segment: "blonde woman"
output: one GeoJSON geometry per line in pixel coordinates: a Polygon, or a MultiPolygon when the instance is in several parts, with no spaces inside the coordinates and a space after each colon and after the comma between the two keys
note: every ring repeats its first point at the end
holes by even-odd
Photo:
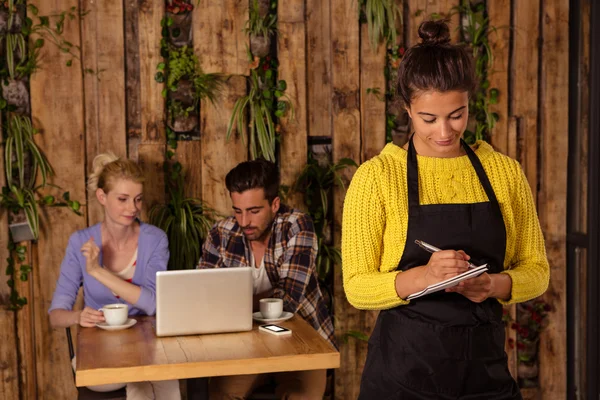
{"type": "MultiPolygon", "coordinates": [[[[169,257],[168,240],[165,233],[156,227],[142,222],[138,219],[142,204],[144,176],[141,168],[133,161],[120,158],[111,153],[97,155],[93,162],[93,170],[88,181],[88,190],[104,208],[104,221],[72,234],[61,267],[60,274],[49,311],[51,325],[56,328],[63,328],[77,324],[83,327],[93,327],[104,320],[103,313],[99,309],[106,304],[121,303],[129,305],[129,315],[154,315],[156,310],[155,287],[156,272],[166,270],[169,257]],[[81,285],[84,291],[84,310],[72,310],[81,285]]],[[[127,399],[180,399],[179,381],[168,381],[127,383],[127,399]]],[[[114,390],[116,386],[91,388],[99,391],[114,390]]]]}

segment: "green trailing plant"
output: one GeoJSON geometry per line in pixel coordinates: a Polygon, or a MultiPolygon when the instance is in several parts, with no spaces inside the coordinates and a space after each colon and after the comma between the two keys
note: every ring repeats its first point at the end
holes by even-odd
{"type": "Polygon", "coordinates": [[[273,13],[268,13],[263,18],[260,14],[258,0],[253,0],[249,9],[249,18],[244,25],[244,33],[250,35],[268,37],[276,32],[277,16],[273,13]]]}
{"type": "MultiPolygon", "coordinates": [[[[170,30],[174,23],[173,17],[169,16],[161,20],[162,31],[161,48],[161,54],[165,60],[158,63],[155,78],[156,82],[166,84],[161,94],[166,100],[167,113],[172,125],[178,117],[188,118],[189,114],[199,111],[200,101],[205,99],[214,104],[217,96],[222,90],[223,82],[221,74],[204,73],[199,61],[192,48],[186,45],[177,47],[169,43],[170,35],[180,34],[170,30]],[[184,81],[186,86],[182,87],[184,81]]],[[[177,137],[173,131],[173,138],[168,140],[172,143],[171,148],[175,149],[177,137]]],[[[182,6],[179,4],[176,8],[182,6]]]]}
{"type": "MultiPolygon", "coordinates": [[[[40,132],[33,126],[30,116],[16,113],[17,106],[0,97],[0,110],[2,110],[2,138],[4,146],[4,171],[6,178],[6,184],[0,191],[0,207],[9,212],[12,227],[26,223],[34,240],[38,240],[40,228],[39,216],[41,207],[51,206],[68,208],[76,214],[81,215],[79,202],[70,198],[69,192],[63,192],[61,201],[49,193],[44,194],[41,190],[61,189],[47,181],[55,173],[50,164],[35,142],[34,136],[40,132]]],[[[0,41],[4,46],[3,56],[0,60],[0,78],[5,86],[12,80],[27,78],[38,69],[39,51],[47,40],[53,43],[64,53],[79,58],[80,48],[64,40],[62,35],[65,22],[82,16],[75,7],[56,15],[39,16],[37,8],[31,4],[27,6],[30,15],[38,19],[37,23],[25,15],[25,2],[21,0],[8,0],[0,4],[7,14],[7,31],[0,36],[0,41]],[[22,21],[21,26],[15,26],[18,16],[22,21]]],[[[7,283],[10,288],[10,309],[17,311],[27,304],[27,299],[19,295],[16,286],[16,281],[27,281],[32,266],[24,263],[26,246],[14,244],[12,235],[9,231],[7,267],[5,272],[8,277],[7,283]],[[17,260],[20,264],[18,270],[17,260]]],[[[66,64],[71,66],[72,58],[66,64]]]]}
{"type": "MultiPolygon", "coordinates": [[[[170,198],[168,203],[154,206],[149,213],[149,222],[165,231],[169,240],[170,255],[168,269],[192,269],[196,267],[200,258],[202,245],[217,217],[219,217],[217,213],[200,200],[195,198],[185,197],[184,192],[184,176],[181,164],[176,162],[172,164],[165,164],[167,170],[165,171],[170,177],[170,183],[168,187],[170,198]]],[[[167,157],[173,157],[171,152],[167,157]]]]}
{"type": "Polygon", "coordinates": [[[258,1],[253,0],[249,13],[249,19],[246,23],[244,30],[251,40],[251,47],[249,51],[250,66],[251,70],[248,79],[248,94],[239,98],[234,105],[225,138],[229,142],[236,126],[244,143],[245,135],[241,134],[249,126],[249,142],[250,158],[255,159],[261,157],[274,162],[276,158],[276,145],[279,139],[277,119],[290,113],[290,119],[294,119],[294,108],[289,98],[285,93],[288,84],[283,80],[277,80],[277,73],[278,63],[275,57],[270,56],[263,46],[259,55],[253,54],[253,37],[259,36],[267,38],[276,31],[276,2],[272,1],[268,11],[264,17],[260,15],[258,1]]]}
{"type": "Polygon", "coordinates": [[[24,212],[29,226],[35,239],[39,238],[39,205],[68,207],[74,212],[81,215],[79,211],[81,204],[77,201],[71,200],[67,191],[63,196],[64,202],[56,202],[55,197],[51,195],[42,196],[37,194],[39,190],[53,185],[48,184],[47,179],[55,173],[47,160],[34,141],[34,137],[39,131],[32,126],[30,118],[22,115],[9,114],[8,126],[5,132],[5,170],[7,186],[3,187],[0,196],[0,204],[5,208],[16,214],[21,210],[24,212]],[[36,185],[38,174],[41,180],[40,184],[36,185]],[[27,155],[32,159],[26,164],[27,155]]]}
{"type": "Polygon", "coordinates": [[[326,282],[330,276],[333,265],[341,263],[341,253],[339,249],[332,245],[328,239],[333,216],[330,201],[335,186],[345,188],[340,172],[348,167],[359,167],[352,159],[342,158],[337,163],[326,165],[321,165],[310,152],[307,163],[298,177],[292,190],[302,193],[307,210],[313,221],[318,241],[318,251],[316,265],[317,274],[321,282],[326,282]]]}
{"type": "Polygon", "coordinates": [[[7,261],[6,275],[8,276],[7,283],[10,289],[8,308],[13,311],[17,311],[27,304],[28,302],[26,297],[20,296],[16,287],[16,279],[24,282],[28,281],[30,273],[32,269],[31,265],[25,264],[27,247],[21,245],[17,245],[10,239],[7,246],[9,256],[6,261],[7,261]],[[18,268],[15,259],[15,257],[20,264],[18,268]]]}
{"type": "Polygon", "coordinates": [[[177,48],[168,45],[163,38],[163,44],[167,49],[167,62],[160,62],[157,66],[157,72],[155,76],[155,80],[160,83],[166,83],[166,87],[162,92],[163,97],[167,98],[167,109],[171,112],[171,116],[188,115],[188,113],[198,109],[200,100],[206,99],[214,104],[217,95],[221,92],[223,83],[222,78],[219,74],[205,74],[200,67],[199,61],[192,48],[185,46],[177,48]],[[184,106],[180,101],[170,99],[167,93],[178,91],[179,83],[183,80],[187,80],[191,82],[192,88],[191,96],[193,100],[192,104],[184,106]]]}
{"type": "Polygon", "coordinates": [[[402,21],[402,15],[397,3],[395,0],[358,0],[361,7],[361,21],[365,21],[368,25],[369,41],[374,50],[381,41],[385,41],[387,45],[395,45],[397,38],[397,23],[402,21]]]}
{"type": "Polygon", "coordinates": [[[273,60],[266,58],[256,69],[252,69],[249,79],[249,90],[248,94],[238,99],[234,105],[226,134],[226,141],[230,140],[235,125],[239,133],[243,131],[245,127],[249,125],[249,147],[252,160],[261,157],[274,162],[276,158],[275,153],[276,143],[278,136],[275,117],[279,118],[283,116],[289,111],[294,119],[294,109],[288,97],[284,92],[287,87],[285,80],[275,81],[275,74],[272,69],[273,60]],[[246,122],[246,112],[249,116],[249,123],[246,122]],[[260,70],[264,70],[265,74],[260,74],[260,70]]]}
{"type": "Polygon", "coordinates": [[[464,42],[472,49],[475,62],[475,74],[480,86],[470,100],[470,111],[476,122],[474,130],[466,130],[464,139],[471,144],[478,140],[488,140],[492,129],[499,118],[498,114],[489,110],[489,105],[497,104],[499,92],[498,88],[490,88],[490,82],[487,75],[492,72],[493,62],[493,56],[488,39],[488,33],[497,29],[489,25],[489,19],[486,14],[485,3],[475,3],[467,2],[454,8],[462,16],[461,35],[464,42]]]}

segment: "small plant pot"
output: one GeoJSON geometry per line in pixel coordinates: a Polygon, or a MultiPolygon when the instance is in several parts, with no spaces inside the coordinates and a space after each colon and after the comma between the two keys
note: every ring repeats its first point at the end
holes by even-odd
{"type": "Polygon", "coordinates": [[[5,35],[8,31],[8,19],[9,15],[7,10],[2,8],[1,10],[0,8],[0,35],[5,35]]]}
{"type": "Polygon", "coordinates": [[[250,35],[250,49],[252,54],[261,58],[267,56],[270,50],[271,40],[269,36],[255,35],[250,35]]]}
{"type": "Polygon", "coordinates": [[[31,241],[35,240],[34,235],[23,211],[17,213],[9,212],[9,227],[12,237],[13,241],[16,243],[26,241],[31,241]]]}
{"type": "Polygon", "coordinates": [[[9,105],[14,105],[16,113],[26,115],[30,113],[30,103],[29,98],[30,98],[27,85],[27,81],[24,79],[10,79],[10,78],[2,83],[2,95],[9,105]]]}
{"type": "Polygon", "coordinates": [[[189,132],[195,130],[198,125],[198,121],[199,117],[197,112],[189,112],[187,116],[183,114],[173,116],[169,115],[168,121],[168,125],[173,131],[178,133],[185,132],[189,132]]]}
{"type": "Polygon", "coordinates": [[[186,106],[192,105],[194,102],[194,90],[193,83],[189,80],[185,79],[181,79],[177,84],[177,89],[174,91],[169,91],[168,96],[171,101],[176,101],[186,106]]]}
{"type": "Polygon", "coordinates": [[[169,41],[174,47],[192,46],[192,14],[188,12],[184,12],[186,13],[172,14],[167,12],[167,16],[173,20],[173,24],[169,28],[169,41]]]}
{"type": "Polygon", "coordinates": [[[35,240],[32,230],[27,222],[11,224],[9,226],[14,243],[15,242],[31,241],[35,240]]]}
{"type": "Polygon", "coordinates": [[[517,371],[518,377],[524,379],[532,379],[536,378],[539,374],[539,369],[537,363],[527,363],[521,362],[518,364],[517,371]]]}
{"type": "Polygon", "coordinates": [[[258,0],[258,12],[260,17],[263,18],[267,15],[270,9],[271,1],[272,0],[258,0]]]}

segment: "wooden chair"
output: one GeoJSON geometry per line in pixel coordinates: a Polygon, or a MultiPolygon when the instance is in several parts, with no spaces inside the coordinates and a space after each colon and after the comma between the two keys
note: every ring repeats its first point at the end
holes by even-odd
{"type": "MultiPolygon", "coordinates": [[[[91,390],[86,387],[77,387],[78,395],[77,400],[126,400],[126,392],[125,387],[114,391],[106,392],[96,392],[91,390]]],[[[73,346],[73,342],[70,327],[66,327],[66,331],[70,360],[74,360],[73,359],[75,355],[73,346]]],[[[75,382],[75,371],[73,369],[73,376],[75,382]]]]}

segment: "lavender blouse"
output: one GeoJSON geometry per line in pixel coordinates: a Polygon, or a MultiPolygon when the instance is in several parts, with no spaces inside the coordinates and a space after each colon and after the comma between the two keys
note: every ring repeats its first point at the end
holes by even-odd
{"type": "MultiPolygon", "coordinates": [[[[75,232],[70,237],[66,253],[61,265],[60,273],[49,311],[60,309],[72,310],[81,284],[83,284],[85,306],[98,309],[107,304],[120,303],[129,304],[129,315],[154,315],[156,310],[156,272],[166,270],[169,257],[168,240],[166,234],[160,229],[150,224],[140,223],[140,232],[138,240],[138,247],[137,262],[132,283],[141,287],[141,293],[137,304],[130,304],[114,295],[111,290],[102,284],[86,272],[86,258],[81,254],[80,247],[92,237],[101,249],[101,233],[100,224],[75,232]]],[[[100,251],[99,264],[102,265],[102,251],[100,251]]]]}

